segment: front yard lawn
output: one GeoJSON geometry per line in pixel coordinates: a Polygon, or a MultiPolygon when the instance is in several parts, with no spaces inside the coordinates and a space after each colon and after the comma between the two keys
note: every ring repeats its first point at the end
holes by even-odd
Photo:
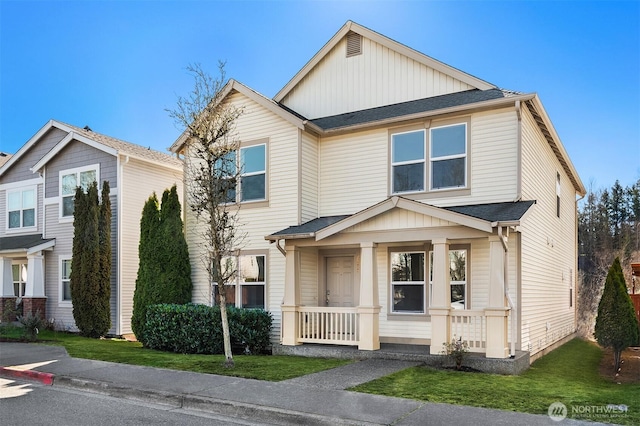
{"type": "Polygon", "coordinates": [[[640,385],[632,383],[620,384],[600,376],[599,367],[603,354],[602,349],[595,344],[578,339],[574,339],[533,363],[529,370],[519,376],[509,376],[436,370],[428,367],[414,367],[350,389],[360,392],[415,399],[425,401],[491,408],[537,414],[546,414],[550,404],[557,401],[566,405],[569,418],[621,424],[640,424],[640,385]],[[603,412],[609,404],[628,406],[628,412],[603,412]]]}
{"type": "MultiPolygon", "coordinates": [[[[94,339],[82,337],[73,333],[55,332],[46,330],[39,333],[38,342],[47,344],[63,345],[71,357],[162,368],[239,377],[270,381],[279,381],[297,377],[336,367],[350,363],[350,360],[312,358],[289,356],[282,356],[240,355],[234,356],[235,366],[232,370],[223,367],[224,355],[211,355],[179,354],[159,351],[143,348],[141,343],[128,341],[121,339],[94,339]]],[[[0,337],[7,339],[19,339],[22,334],[22,330],[15,327],[4,327],[0,328],[0,337]]]]}

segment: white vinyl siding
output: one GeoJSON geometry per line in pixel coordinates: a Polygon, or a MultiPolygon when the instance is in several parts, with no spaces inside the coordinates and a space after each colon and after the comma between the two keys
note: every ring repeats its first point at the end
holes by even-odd
{"type": "Polygon", "coordinates": [[[301,164],[300,177],[301,181],[300,188],[301,193],[300,222],[303,223],[318,217],[318,198],[319,184],[318,180],[319,160],[319,146],[316,138],[302,131],[301,144],[301,164]]]}
{"type": "Polygon", "coordinates": [[[523,136],[522,151],[523,163],[522,190],[524,199],[535,199],[536,203],[531,209],[522,225],[522,318],[523,350],[529,350],[534,354],[575,331],[575,304],[572,308],[567,302],[569,291],[574,285],[575,276],[576,252],[575,197],[575,191],[550,147],[544,138],[528,110],[523,109],[523,136]],[[556,182],[558,170],[561,174],[561,189],[560,220],[556,213],[556,182]]]}
{"type": "Polygon", "coordinates": [[[433,69],[371,40],[363,37],[362,42],[362,54],[349,57],[345,56],[347,40],[346,36],[312,69],[283,100],[283,104],[310,119],[434,96],[472,89],[469,85],[433,69]]]}

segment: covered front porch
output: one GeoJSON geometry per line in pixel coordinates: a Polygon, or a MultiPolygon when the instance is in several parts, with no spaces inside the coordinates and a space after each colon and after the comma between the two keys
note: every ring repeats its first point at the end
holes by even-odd
{"type": "Polygon", "coordinates": [[[467,206],[445,209],[399,197],[393,197],[354,215],[320,218],[302,225],[288,228],[266,238],[278,245],[286,260],[283,302],[281,306],[281,346],[286,347],[312,347],[343,346],[360,353],[369,352],[383,354],[390,343],[414,348],[424,355],[441,357],[444,343],[456,338],[467,343],[470,351],[484,358],[504,359],[515,356],[516,330],[508,326],[517,324],[517,311],[509,292],[509,231],[518,225],[512,221],[491,221],[468,214],[488,209],[490,214],[521,218],[532,203],[505,203],[488,207],[467,206]],[[460,259],[452,254],[462,256],[461,269],[453,264],[460,259]]]}

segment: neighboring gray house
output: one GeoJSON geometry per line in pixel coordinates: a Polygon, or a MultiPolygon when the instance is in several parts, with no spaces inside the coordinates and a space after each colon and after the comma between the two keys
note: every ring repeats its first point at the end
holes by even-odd
{"type": "Polygon", "coordinates": [[[108,181],[111,189],[112,223],[111,334],[129,334],[138,261],[139,224],[144,203],[154,191],[159,194],[176,183],[180,194],[182,189],[182,165],[180,160],[169,155],[94,132],[87,127],[81,128],[51,120],[20,148],[0,169],[0,274],[1,280],[0,313],[7,300],[21,299],[25,313],[40,310],[46,319],[54,322],[57,329],[75,330],[69,284],[69,275],[72,262],[73,218],[73,199],[76,186],[85,186],[96,180],[101,188],[103,181],[108,181]]]}

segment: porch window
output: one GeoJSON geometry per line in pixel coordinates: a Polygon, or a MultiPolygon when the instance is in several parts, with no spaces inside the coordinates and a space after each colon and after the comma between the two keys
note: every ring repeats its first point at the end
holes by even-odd
{"type": "MultiPolygon", "coordinates": [[[[241,255],[237,257],[228,257],[222,260],[226,270],[233,270],[237,268],[235,276],[226,286],[226,297],[227,305],[235,306],[241,308],[265,309],[266,279],[266,255],[241,255]]],[[[214,292],[216,303],[219,303],[218,285],[215,285],[214,292]]]]}
{"type": "MultiPolygon", "coordinates": [[[[467,249],[455,249],[449,251],[450,267],[451,304],[451,309],[467,309],[468,304],[467,299],[467,249]]],[[[430,290],[429,305],[431,305],[431,297],[433,285],[433,252],[429,252],[429,276],[430,290]]]]}
{"type": "Polygon", "coordinates": [[[467,127],[465,123],[439,127],[430,128],[430,147],[431,189],[435,190],[457,188],[462,188],[466,186],[466,177],[467,127]]]}
{"type": "Polygon", "coordinates": [[[36,224],[36,216],[35,212],[36,206],[36,187],[29,187],[7,192],[7,229],[14,229],[30,227],[34,227],[36,224]]]}
{"type": "Polygon", "coordinates": [[[70,278],[71,272],[72,262],[71,258],[62,258],[60,261],[60,302],[72,302],[71,293],[70,278]]]}
{"type": "Polygon", "coordinates": [[[99,164],[86,167],[64,171],[60,173],[60,183],[61,205],[61,209],[60,213],[61,217],[72,217],[74,210],[74,201],[76,188],[81,187],[85,192],[93,182],[97,182],[99,178],[98,173],[99,164]]]}
{"type": "Polygon", "coordinates": [[[17,297],[23,297],[25,294],[25,289],[27,277],[27,264],[23,263],[19,263],[15,264],[12,264],[12,275],[14,291],[14,295],[17,297]]]}
{"type": "Polygon", "coordinates": [[[391,254],[391,286],[393,305],[391,311],[399,313],[425,313],[425,252],[395,252],[391,254]]]}
{"type": "Polygon", "coordinates": [[[392,188],[393,193],[420,192],[425,190],[425,171],[426,167],[425,154],[425,130],[415,131],[395,134],[391,135],[392,188]]]}

